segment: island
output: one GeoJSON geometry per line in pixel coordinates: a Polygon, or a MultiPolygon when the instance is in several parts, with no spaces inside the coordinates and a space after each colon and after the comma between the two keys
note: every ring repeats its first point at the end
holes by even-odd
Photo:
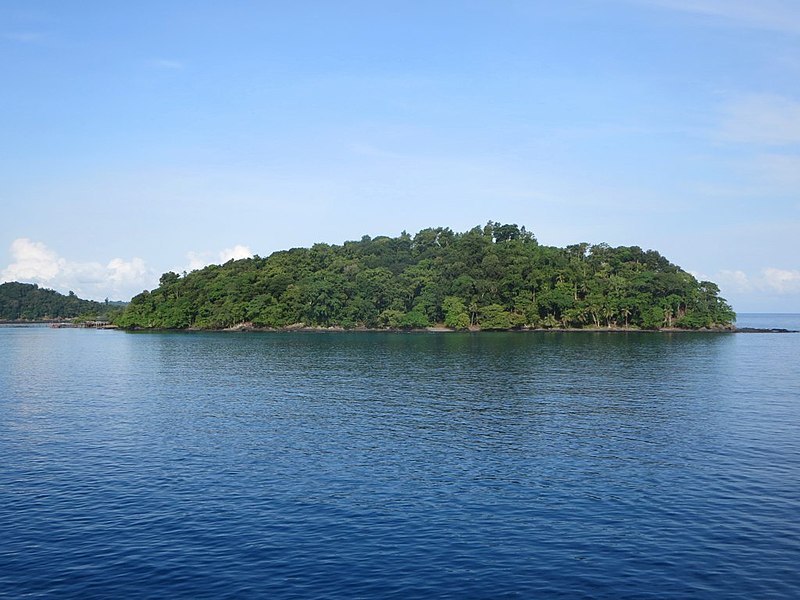
{"type": "Polygon", "coordinates": [[[11,323],[37,323],[60,322],[66,320],[73,322],[107,322],[125,306],[126,302],[110,301],[99,302],[80,298],[72,291],[65,295],[54,290],[40,287],[36,284],[16,282],[0,283],[0,322],[11,323]]]}
{"type": "Polygon", "coordinates": [[[493,222],[459,233],[443,227],[423,229],[413,236],[404,231],[398,236],[367,237],[337,245],[323,243],[210,266],[187,273],[163,273],[156,289],[139,293],[113,321],[123,329],[296,329],[307,328],[400,330],[434,328],[456,330],[573,329],[618,330],[731,330],[736,316],[713,282],[700,281],[656,252],[635,246],[579,243],[562,248],[539,244],[534,234],[522,226],[493,222]]]}

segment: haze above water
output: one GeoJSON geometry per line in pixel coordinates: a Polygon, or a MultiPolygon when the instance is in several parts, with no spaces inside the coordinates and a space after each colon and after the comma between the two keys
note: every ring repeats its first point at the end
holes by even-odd
{"type": "MultiPolygon", "coordinates": [[[[800,371],[800,334],[594,333],[403,334],[376,333],[144,334],[37,327],[0,327],[0,596],[5,597],[471,597],[793,598],[800,596],[800,371]]],[[[739,326],[800,328],[800,316],[740,315],[739,326]]]]}

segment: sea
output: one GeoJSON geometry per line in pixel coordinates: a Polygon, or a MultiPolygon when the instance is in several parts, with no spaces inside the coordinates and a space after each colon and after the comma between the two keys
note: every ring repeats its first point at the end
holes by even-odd
{"type": "MultiPolygon", "coordinates": [[[[0,326],[0,598],[748,598],[800,598],[800,333],[380,333],[376,332],[158,333],[0,326]]],[[[739,315],[741,327],[800,329],[800,315],[739,315]]]]}

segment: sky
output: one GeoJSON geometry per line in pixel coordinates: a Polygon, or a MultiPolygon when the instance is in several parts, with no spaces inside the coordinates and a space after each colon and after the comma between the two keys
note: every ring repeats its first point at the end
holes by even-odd
{"type": "Polygon", "coordinates": [[[738,312],[800,312],[800,3],[795,0],[740,0],[404,1],[272,2],[4,0],[0,5],[0,281],[24,281],[87,298],[121,300],[157,286],[159,275],[320,242],[332,243],[441,226],[462,232],[491,220],[524,225],[544,244],[560,246],[580,242],[651,247],[699,278],[715,281],[738,312]]]}

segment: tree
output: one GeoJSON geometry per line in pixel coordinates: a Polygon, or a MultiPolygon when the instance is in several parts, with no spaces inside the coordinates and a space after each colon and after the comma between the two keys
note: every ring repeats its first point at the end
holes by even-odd
{"type": "Polygon", "coordinates": [[[164,287],[168,287],[176,283],[181,278],[178,274],[171,271],[163,274],[162,275],[159,280],[159,286],[163,288],[164,287]]]}
{"type": "Polygon", "coordinates": [[[16,282],[0,283],[0,320],[9,321],[32,321],[71,318],[82,316],[90,320],[108,316],[119,307],[118,303],[102,302],[81,299],[72,292],[68,295],[64,295],[52,290],[41,288],[36,284],[29,284],[16,282]]]}
{"type": "MultiPolygon", "coordinates": [[[[521,326],[548,327],[620,326],[645,328],[727,326],[736,317],[714,283],[700,282],[655,251],[638,248],[581,243],[561,248],[540,245],[524,227],[492,221],[459,234],[443,227],[425,228],[413,236],[404,231],[399,237],[367,236],[338,245],[320,244],[205,267],[182,277],[171,271],[162,275],[158,289],[138,295],[116,320],[123,327],[217,328],[246,320],[265,327],[282,326],[300,322],[318,326],[414,328],[442,322],[455,330],[478,325],[485,329],[507,329],[521,326]]],[[[0,308],[23,319],[48,309],[21,304],[19,297],[0,294],[0,308]]],[[[74,304],[79,300],[71,296],[64,301],[74,304]]]]}
{"type": "Polygon", "coordinates": [[[481,308],[480,317],[479,323],[482,329],[487,330],[506,330],[512,328],[512,320],[510,315],[500,304],[492,304],[481,308]]]}
{"type": "Polygon", "coordinates": [[[444,299],[443,305],[444,315],[444,322],[447,327],[458,330],[468,329],[470,325],[470,318],[462,299],[456,296],[449,296],[444,299]]]}

